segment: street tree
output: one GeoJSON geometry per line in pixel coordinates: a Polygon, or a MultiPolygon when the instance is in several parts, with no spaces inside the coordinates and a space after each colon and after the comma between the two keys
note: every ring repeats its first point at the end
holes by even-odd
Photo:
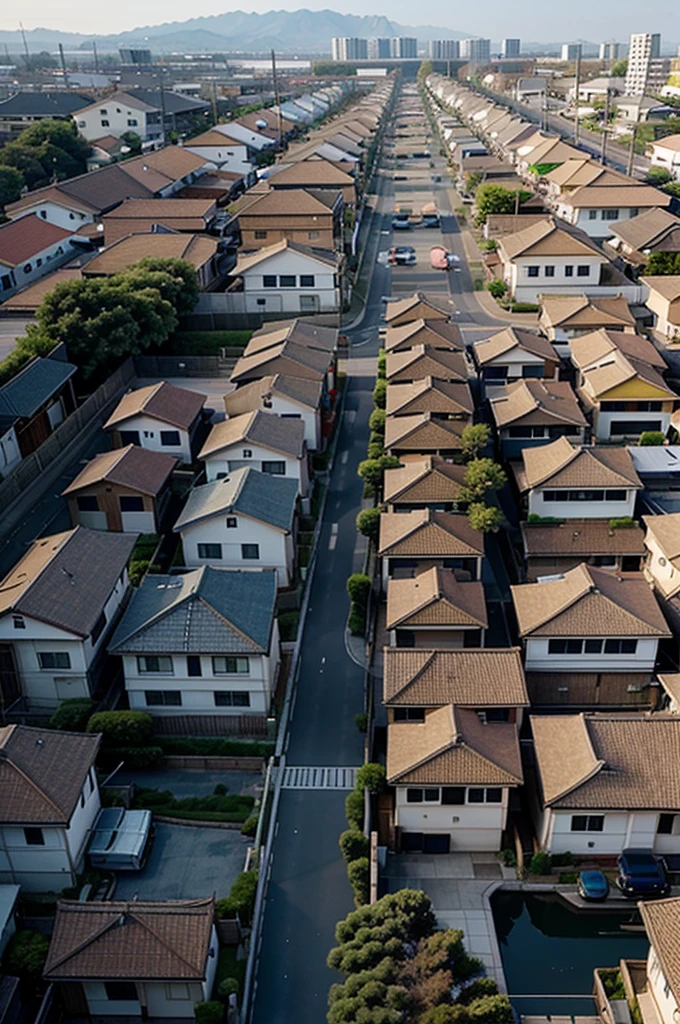
{"type": "Polygon", "coordinates": [[[507,479],[506,475],[501,466],[489,458],[477,458],[468,463],[465,471],[460,499],[462,501],[472,503],[484,500],[488,493],[501,490],[507,479]]]}
{"type": "Polygon", "coordinates": [[[361,534],[374,541],[377,541],[379,533],[381,512],[380,508],[368,508],[359,512],[356,518],[356,523],[357,529],[361,534]]]}
{"type": "Polygon", "coordinates": [[[466,461],[477,459],[488,443],[490,438],[490,428],[485,424],[467,425],[461,433],[461,452],[466,461]]]}
{"type": "Polygon", "coordinates": [[[0,212],[4,206],[19,199],[24,185],[24,177],[22,172],[14,167],[0,163],[0,212]]]}
{"type": "Polygon", "coordinates": [[[470,505],[468,512],[468,520],[472,528],[482,533],[498,532],[502,524],[504,519],[502,511],[498,508],[493,506],[488,506],[482,503],[475,503],[470,505]]]}

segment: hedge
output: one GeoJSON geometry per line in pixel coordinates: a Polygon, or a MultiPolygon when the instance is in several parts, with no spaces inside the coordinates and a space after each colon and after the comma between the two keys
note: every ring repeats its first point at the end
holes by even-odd
{"type": "Polygon", "coordinates": [[[194,738],[158,737],[154,740],[166,755],[187,756],[232,756],[236,757],[245,756],[267,758],[273,754],[275,747],[274,742],[238,740],[223,738],[194,738]]]}
{"type": "Polygon", "coordinates": [[[94,714],[90,719],[87,726],[87,733],[101,733],[103,737],[103,742],[105,746],[137,747],[142,746],[150,740],[153,732],[153,721],[150,715],[141,711],[107,711],[94,714]]]}

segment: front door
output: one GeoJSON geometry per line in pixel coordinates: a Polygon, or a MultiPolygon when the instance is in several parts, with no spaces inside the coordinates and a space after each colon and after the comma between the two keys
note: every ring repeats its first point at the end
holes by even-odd
{"type": "Polygon", "coordinates": [[[422,852],[429,854],[445,854],[450,852],[450,835],[448,834],[424,834],[423,839],[422,852]]]}

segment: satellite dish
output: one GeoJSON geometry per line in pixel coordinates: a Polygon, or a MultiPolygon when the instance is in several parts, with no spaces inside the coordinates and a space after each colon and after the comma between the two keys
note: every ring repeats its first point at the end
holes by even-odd
{"type": "Polygon", "coordinates": [[[264,129],[268,127],[268,125],[267,121],[262,119],[258,119],[255,123],[257,128],[264,129]]]}

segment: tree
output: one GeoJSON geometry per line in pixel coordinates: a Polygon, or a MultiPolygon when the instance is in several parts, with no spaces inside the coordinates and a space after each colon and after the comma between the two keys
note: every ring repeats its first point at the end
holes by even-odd
{"type": "Polygon", "coordinates": [[[672,180],[672,176],[669,171],[663,168],[655,166],[652,166],[648,171],[646,175],[646,180],[649,185],[660,186],[665,184],[672,180]]]}
{"type": "Polygon", "coordinates": [[[360,604],[366,605],[371,587],[371,580],[369,576],[361,573],[354,573],[348,579],[346,585],[347,592],[351,600],[360,604]]]}
{"type": "Polygon", "coordinates": [[[84,732],[89,719],[92,715],[96,706],[94,701],[88,698],[73,698],[62,701],[49,720],[49,727],[56,730],[84,732]]]}
{"type": "Polygon", "coordinates": [[[104,745],[117,746],[136,746],[141,745],[149,741],[153,732],[153,721],[150,715],[142,711],[123,710],[99,712],[91,716],[88,722],[86,732],[91,733],[102,733],[104,745]]]}
{"type": "Polygon", "coordinates": [[[374,406],[379,409],[385,409],[386,404],[387,382],[383,379],[378,379],[374,388],[373,397],[374,406]]]}
{"type": "Polygon", "coordinates": [[[3,959],[3,966],[9,974],[15,975],[35,986],[41,983],[43,970],[49,946],[49,937],[27,929],[18,931],[11,937],[3,959]]]}
{"type": "Polygon", "coordinates": [[[367,762],[357,771],[356,786],[358,790],[367,790],[374,795],[379,794],[385,788],[386,772],[382,764],[367,762]]]}
{"type": "Polygon", "coordinates": [[[394,456],[383,456],[376,458],[370,458],[361,462],[357,470],[359,477],[363,479],[365,483],[371,486],[377,491],[382,487],[383,477],[385,469],[397,468],[400,464],[399,459],[394,456]]]}
{"type": "Polygon", "coordinates": [[[369,416],[369,427],[371,431],[379,434],[384,435],[385,429],[386,413],[384,409],[379,408],[375,408],[369,416]]]}
{"type": "Polygon", "coordinates": [[[610,75],[613,77],[625,77],[628,69],[628,59],[621,59],[613,63],[610,70],[610,75]]]}
{"type": "Polygon", "coordinates": [[[15,167],[0,164],[0,211],[5,206],[19,199],[25,182],[23,173],[15,167]]]}
{"type": "Polygon", "coordinates": [[[355,904],[358,906],[368,903],[369,897],[370,873],[370,865],[368,857],[364,856],[349,863],[347,869],[348,877],[354,893],[355,904]]]}
{"type": "Polygon", "coordinates": [[[511,191],[497,184],[484,183],[477,188],[475,196],[475,203],[477,211],[476,222],[477,226],[484,225],[489,214],[510,214],[515,212],[517,208],[525,199],[530,197],[531,193],[524,191],[511,191]]]}
{"type": "Polygon", "coordinates": [[[489,442],[490,434],[490,428],[485,424],[467,425],[462,432],[461,437],[461,453],[466,460],[473,460],[478,458],[481,452],[489,442]]]}
{"type": "MultiPolygon", "coordinates": [[[[180,316],[192,311],[198,300],[200,290],[194,267],[187,261],[172,257],[145,257],[131,269],[135,274],[142,271],[151,272],[159,272],[169,275],[175,279],[177,291],[175,300],[177,312],[180,316]]],[[[168,295],[163,296],[169,299],[168,295]]]]}
{"type": "Polygon", "coordinates": [[[505,282],[497,278],[495,278],[486,285],[486,287],[490,294],[496,299],[502,298],[507,292],[508,288],[505,282]]]}
{"type": "Polygon", "coordinates": [[[662,187],[662,191],[663,191],[672,196],[680,199],[680,182],[670,182],[662,187]]]}
{"type": "Polygon", "coordinates": [[[141,153],[142,147],[142,138],[135,132],[130,130],[121,134],[120,139],[131,150],[131,154],[134,155],[141,153]]]}
{"type": "Polygon", "coordinates": [[[483,181],[483,175],[478,172],[470,172],[466,175],[464,184],[465,192],[469,194],[474,194],[479,186],[483,181]]]}
{"type": "Polygon", "coordinates": [[[379,533],[381,512],[380,508],[368,508],[360,511],[356,518],[356,526],[358,531],[363,535],[372,540],[377,541],[379,533]]]}
{"type": "Polygon", "coordinates": [[[368,856],[369,848],[369,840],[359,829],[351,828],[341,833],[339,840],[339,844],[344,860],[349,863],[363,857],[368,856]]]}
{"type": "Polygon", "coordinates": [[[465,502],[482,501],[489,492],[501,490],[507,479],[506,475],[502,467],[489,458],[476,458],[469,462],[466,468],[463,480],[463,488],[461,492],[461,500],[465,502]]]}
{"type": "Polygon", "coordinates": [[[468,520],[472,529],[476,530],[482,533],[497,532],[502,524],[504,519],[502,511],[496,507],[490,507],[480,503],[475,503],[470,505],[468,512],[468,520]]]}
{"type": "Polygon", "coordinates": [[[665,434],[661,431],[645,431],[640,434],[639,445],[642,446],[661,446],[665,444],[666,438],[665,434]]]}
{"type": "Polygon", "coordinates": [[[650,254],[645,269],[645,275],[680,275],[680,252],[658,252],[650,254]]]}
{"type": "Polygon", "coordinates": [[[24,146],[18,140],[5,144],[1,151],[3,165],[13,167],[22,174],[26,187],[30,190],[48,183],[49,179],[49,173],[44,167],[35,149],[24,146]]]}

